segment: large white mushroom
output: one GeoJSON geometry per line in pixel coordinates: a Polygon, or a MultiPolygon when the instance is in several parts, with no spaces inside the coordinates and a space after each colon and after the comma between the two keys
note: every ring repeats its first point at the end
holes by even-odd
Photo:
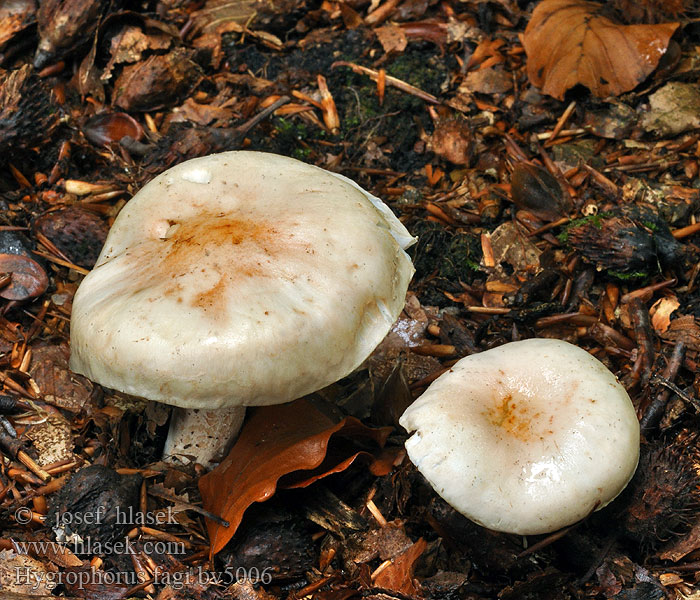
{"type": "Polygon", "coordinates": [[[640,430],[635,410],[624,388],[601,362],[579,347],[554,339],[532,339],[511,343],[464,358],[434,382],[403,414],[399,423],[413,435],[405,442],[409,457],[434,488],[454,508],[472,520],[492,530],[523,534],[542,534],[572,524],[609,503],[625,488],[635,471],[639,455],[640,430]]]}
{"type": "Polygon", "coordinates": [[[413,266],[404,249],[414,240],[386,205],[348,179],[290,158],[265,153],[238,151],[197,158],[175,166],[151,181],[129,201],[114,223],[94,270],[82,282],[74,298],[71,325],[71,369],[111,389],[183,408],[174,418],[165,453],[193,455],[206,465],[224,445],[218,428],[229,434],[242,420],[245,406],[285,403],[330,384],[356,369],[384,337],[402,309],[413,266]]]}

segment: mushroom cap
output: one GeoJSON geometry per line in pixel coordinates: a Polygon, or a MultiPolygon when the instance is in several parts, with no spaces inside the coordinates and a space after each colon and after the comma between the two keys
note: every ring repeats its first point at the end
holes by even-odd
{"type": "Polygon", "coordinates": [[[293,400],[334,382],[357,368],[387,333],[403,307],[413,267],[403,248],[414,240],[385,204],[346,178],[290,158],[259,152],[236,151],[207,156],[182,163],[154,178],[131,199],[117,217],[93,271],[85,277],[74,297],[71,326],[71,369],[103,385],[130,394],[186,408],[216,408],[240,405],[267,405],[293,400]]]}
{"type": "Polygon", "coordinates": [[[554,339],[533,339],[510,343],[462,359],[434,382],[403,414],[399,423],[413,435],[405,442],[409,457],[438,493],[463,515],[489,529],[520,534],[542,534],[570,525],[612,501],[625,488],[635,471],[639,455],[640,429],[634,408],[624,388],[601,362],[579,347],[554,339]]]}

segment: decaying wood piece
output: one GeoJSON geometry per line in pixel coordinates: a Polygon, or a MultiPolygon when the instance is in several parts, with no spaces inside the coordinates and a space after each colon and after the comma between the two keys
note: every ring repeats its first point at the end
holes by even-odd
{"type": "MultiPolygon", "coordinates": [[[[20,43],[20,35],[36,23],[36,18],[37,6],[35,0],[12,0],[14,1],[3,2],[0,6],[0,51],[4,51],[4,55],[8,55],[7,48],[14,42],[20,43]]],[[[0,63],[2,63],[4,56],[0,53],[0,63]]]]}
{"type": "Polygon", "coordinates": [[[104,10],[108,4],[108,0],[42,0],[39,4],[39,9],[37,17],[40,40],[34,59],[35,68],[40,69],[53,62],[58,61],[76,48],[89,42],[99,23],[104,10]]]}

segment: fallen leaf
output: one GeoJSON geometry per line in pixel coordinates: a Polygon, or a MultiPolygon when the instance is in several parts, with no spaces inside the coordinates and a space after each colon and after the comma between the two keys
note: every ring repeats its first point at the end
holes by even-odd
{"type": "Polygon", "coordinates": [[[10,550],[2,550],[0,554],[0,589],[4,598],[6,594],[21,594],[26,598],[30,598],[35,595],[49,596],[56,585],[56,568],[52,566],[43,564],[38,560],[25,554],[17,554],[10,550]],[[17,576],[22,573],[27,573],[26,577],[17,576]]]}
{"type": "Polygon", "coordinates": [[[364,22],[360,14],[351,7],[346,3],[342,1],[339,6],[344,25],[348,29],[354,29],[361,26],[364,22]]]}
{"type": "Polygon", "coordinates": [[[513,86],[512,75],[504,70],[499,68],[485,68],[475,71],[469,72],[466,77],[465,84],[469,91],[486,94],[496,94],[505,93],[511,90],[513,86]]]}
{"type": "MultiPolygon", "coordinates": [[[[384,448],[375,453],[371,453],[364,451],[355,452],[346,458],[341,458],[342,450],[346,452],[353,452],[347,447],[352,443],[348,441],[345,445],[328,451],[325,459],[321,465],[309,472],[295,472],[280,479],[278,487],[285,489],[294,489],[307,487],[318,480],[333,474],[342,472],[346,470],[359,459],[364,460],[370,473],[376,477],[387,475],[395,465],[398,460],[404,453],[403,449],[398,447],[384,448]]],[[[344,430],[343,435],[350,432],[344,430]]]]}
{"type": "Polygon", "coordinates": [[[478,45],[465,65],[465,70],[481,65],[483,66],[487,60],[489,66],[499,63],[506,62],[504,57],[499,50],[506,42],[501,39],[490,40],[492,39],[485,39],[478,45]]]}
{"type": "MultiPolygon", "coordinates": [[[[199,481],[204,507],[229,522],[229,528],[207,520],[212,555],[220,551],[232,537],[240,524],[245,511],[252,503],[265,501],[272,497],[282,476],[299,471],[306,471],[306,481],[301,473],[295,487],[307,485],[329,474],[339,471],[339,464],[327,465],[325,473],[309,472],[323,465],[331,438],[368,439],[382,447],[392,428],[373,429],[365,426],[355,418],[348,417],[337,423],[314,406],[309,400],[300,399],[288,404],[258,408],[246,423],[238,440],[224,461],[199,481]]],[[[344,458],[345,469],[360,454],[355,446],[350,457],[346,454],[344,458]]]]}
{"type": "Polygon", "coordinates": [[[700,329],[693,315],[682,315],[671,321],[669,328],[661,336],[664,340],[674,342],[682,342],[690,349],[696,351],[700,351],[700,329]]]}
{"type": "Polygon", "coordinates": [[[393,560],[402,555],[414,545],[406,532],[404,525],[401,521],[387,522],[386,526],[359,531],[348,536],[342,546],[341,552],[344,565],[349,571],[353,571],[360,565],[369,563],[378,559],[379,561],[393,560]]]}
{"type": "Polygon", "coordinates": [[[659,557],[663,560],[669,560],[676,563],[690,553],[700,548],[700,521],[696,520],[691,530],[681,538],[675,539],[659,553],[659,557]]]}
{"type": "Polygon", "coordinates": [[[142,59],[144,52],[148,50],[155,51],[166,51],[172,43],[172,37],[161,31],[150,35],[146,33],[139,27],[132,25],[125,25],[118,33],[111,38],[110,45],[111,57],[106,66],[101,77],[102,81],[108,81],[111,77],[115,65],[135,63],[142,59]]]}
{"type": "Polygon", "coordinates": [[[389,24],[376,29],[375,32],[384,52],[388,53],[393,51],[398,52],[402,52],[407,47],[407,37],[403,30],[398,26],[389,24]]]}
{"type": "Polygon", "coordinates": [[[671,82],[649,96],[649,101],[651,109],[642,119],[641,124],[645,131],[655,133],[664,136],[675,136],[684,132],[700,128],[700,92],[696,84],[677,82],[671,82]]]}
{"type": "Polygon", "coordinates": [[[10,300],[16,300],[21,301],[37,297],[43,293],[48,286],[48,278],[43,268],[34,260],[26,256],[15,254],[0,254],[0,274],[12,274],[9,283],[0,288],[0,297],[10,300]]]}
{"type": "Polygon", "coordinates": [[[43,344],[34,346],[29,373],[39,388],[45,401],[62,409],[75,413],[84,410],[91,396],[94,386],[86,377],[72,373],[68,368],[68,363],[70,351],[66,343],[57,345],[47,345],[43,344]]]}
{"type": "Polygon", "coordinates": [[[194,37],[203,34],[215,32],[224,25],[230,22],[238,23],[242,25],[249,22],[256,12],[260,5],[264,5],[264,2],[260,3],[256,0],[208,0],[202,8],[192,13],[190,17],[192,21],[191,35],[194,37]]]}
{"type": "Polygon", "coordinates": [[[474,150],[473,145],[473,135],[468,122],[459,117],[452,118],[439,118],[436,123],[434,131],[429,139],[429,148],[439,156],[454,164],[468,167],[470,165],[474,150]]]}
{"type": "Polygon", "coordinates": [[[73,437],[69,423],[57,410],[54,414],[49,414],[43,422],[35,424],[28,428],[25,434],[26,439],[30,440],[37,455],[37,464],[42,467],[62,461],[73,461],[78,458],[73,452],[73,437]]]}
{"type": "Polygon", "coordinates": [[[581,0],[544,0],[535,9],[523,37],[523,45],[528,57],[528,77],[533,84],[547,94],[561,100],[567,90],[578,84],[584,85],[598,97],[618,95],[634,88],[652,72],[667,49],[671,37],[680,24],[674,23],[651,25],[621,25],[603,15],[601,5],[581,0]]]}
{"type": "Polygon", "coordinates": [[[650,309],[651,321],[653,327],[656,332],[660,334],[665,332],[669,329],[670,323],[670,316],[680,305],[679,301],[675,296],[660,298],[650,309]]]}
{"type": "Polygon", "coordinates": [[[420,591],[415,582],[413,577],[416,563],[427,547],[427,542],[421,538],[414,544],[400,555],[394,559],[389,566],[379,573],[374,582],[377,587],[394,591],[409,596],[415,596],[420,591]]]}
{"type": "Polygon", "coordinates": [[[507,221],[492,232],[490,238],[495,264],[495,274],[505,276],[501,279],[506,279],[507,272],[503,269],[503,264],[507,263],[512,269],[513,275],[521,275],[524,279],[529,274],[534,274],[540,271],[540,256],[542,252],[533,242],[524,228],[511,221],[507,221]]]}
{"type": "Polygon", "coordinates": [[[225,55],[222,45],[222,36],[227,33],[232,32],[244,33],[260,40],[264,44],[281,49],[283,45],[281,41],[273,35],[263,31],[251,31],[246,28],[246,24],[251,22],[259,11],[267,8],[270,4],[269,0],[208,0],[201,9],[193,12],[190,17],[191,25],[186,37],[191,40],[194,48],[205,49],[211,52],[211,64],[217,68],[225,55]]]}
{"type": "Polygon", "coordinates": [[[82,567],[83,561],[78,558],[67,545],[56,542],[52,542],[44,540],[39,540],[33,547],[33,552],[36,552],[37,556],[45,558],[58,567],[82,567]]]}
{"type": "Polygon", "coordinates": [[[95,569],[88,564],[85,566],[65,569],[62,574],[64,583],[65,593],[74,598],[98,598],[101,600],[121,600],[127,597],[127,593],[131,586],[120,581],[111,580],[107,577],[101,574],[95,575],[95,569]]]}
{"type": "Polygon", "coordinates": [[[211,124],[216,121],[229,122],[234,118],[234,112],[231,108],[227,108],[210,104],[200,104],[196,102],[190,97],[186,99],[182,105],[173,110],[174,120],[178,120],[177,117],[204,126],[211,124]]]}
{"type": "Polygon", "coordinates": [[[91,96],[101,104],[105,102],[105,92],[104,85],[100,78],[100,72],[95,64],[97,53],[97,48],[98,36],[94,35],[92,44],[90,50],[85,56],[81,62],[76,76],[77,89],[83,99],[88,96],[91,96]]]}
{"type": "Polygon", "coordinates": [[[545,168],[529,163],[518,163],[514,168],[511,178],[511,196],[517,207],[530,212],[538,218],[548,222],[554,221],[563,217],[571,210],[572,206],[571,200],[568,194],[555,178],[545,168]]]}

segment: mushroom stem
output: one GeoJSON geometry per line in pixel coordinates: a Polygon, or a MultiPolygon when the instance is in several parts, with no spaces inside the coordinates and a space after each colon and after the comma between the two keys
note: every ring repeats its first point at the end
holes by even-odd
{"type": "Polygon", "coordinates": [[[245,407],[240,406],[210,410],[196,409],[173,408],[169,430],[163,453],[165,461],[187,463],[192,460],[208,468],[219,462],[227,455],[241,428],[245,415],[245,407]]]}

